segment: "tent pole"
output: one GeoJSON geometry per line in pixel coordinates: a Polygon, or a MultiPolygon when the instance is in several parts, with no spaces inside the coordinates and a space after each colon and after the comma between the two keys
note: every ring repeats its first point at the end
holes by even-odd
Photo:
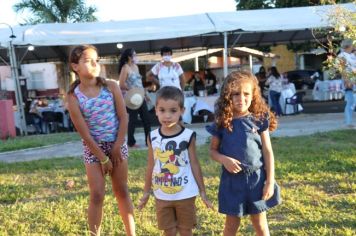
{"type": "Polygon", "coordinates": [[[224,35],[224,43],[223,58],[223,71],[224,77],[225,79],[228,73],[227,56],[227,33],[225,30],[224,35]]]}
{"type": "Polygon", "coordinates": [[[249,56],[249,60],[250,72],[253,73],[253,58],[251,54],[249,56]]]}
{"type": "Polygon", "coordinates": [[[195,57],[194,63],[195,65],[195,71],[199,71],[199,62],[198,57],[195,57]]]}
{"type": "Polygon", "coordinates": [[[9,49],[8,47],[10,60],[12,77],[14,79],[15,87],[15,93],[17,108],[18,113],[19,111],[20,119],[20,131],[21,135],[27,135],[27,130],[25,116],[23,104],[23,99],[22,95],[21,90],[18,73],[18,67],[17,62],[14,45],[12,43],[12,39],[9,43],[9,49]]]}

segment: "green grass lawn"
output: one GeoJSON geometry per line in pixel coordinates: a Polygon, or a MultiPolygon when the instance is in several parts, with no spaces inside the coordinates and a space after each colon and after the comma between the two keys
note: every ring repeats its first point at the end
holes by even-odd
{"type": "Polygon", "coordinates": [[[73,132],[64,132],[62,133],[56,133],[41,135],[32,135],[20,137],[11,138],[4,140],[0,140],[0,152],[2,152],[18,150],[29,148],[39,147],[54,144],[65,143],[65,142],[81,140],[78,134],[73,132]]]}
{"type": "MultiPolygon", "coordinates": [[[[344,130],[302,137],[284,138],[272,138],[276,162],[276,178],[281,187],[283,203],[268,212],[271,235],[356,235],[356,153],[355,132],[351,130],[344,130]]],[[[83,163],[78,157],[67,157],[69,158],[6,164],[0,162],[0,235],[87,235],[86,212],[88,201],[88,191],[83,163]],[[66,180],[75,180],[75,188],[68,190],[64,189],[66,180]]],[[[136,206],[142,193],[146,160],[146,151],[131,151],[130,155],[129,186],[132,198],[136,206]]],[[[220,168],[218,164],[210,160],[208,153],[208,145],[198,147],[198,153],[202,166],[208,195],[217,210],[217,193],[220,168]]],[[[207,210],[199,198],[197,202],[198,214],[198,225],[194,232],[197,235],[221,235],[225,217],[215,211],[207,210]]],[[[102,235],[124,235],[123,228],[111,190],[108,183],[105,201],[102,235]]],[[[135,216],[137,228],[137,235],[159,235],[156,225],[153,197],[142,212],[135,211],[135,216]]],[[[241,235],[255,235],[247,216],[242,222],[241,235]]]]}

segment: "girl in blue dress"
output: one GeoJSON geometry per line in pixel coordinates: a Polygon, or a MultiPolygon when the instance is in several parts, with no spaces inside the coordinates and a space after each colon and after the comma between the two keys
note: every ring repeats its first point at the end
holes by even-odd
{"type": "Polygon", "coordinates": [[[275,183],[274,168],[274,157],[270,139],[269,131],[273,131],[277,127],[277,122],[274,114],[270,111],[261,94],[257,79],[250,72],[233,72],[228,75],[224,81],[219,98],[216,103],[215,121],[212,125],[207,126],[207,130],[212,136],[210,147],[210,151],[212,159],[222,164],[222,171],[218,195],[219,205],[219,212],[226,215],[224,230],[224,235],[236,235],[240,224],[241,217],[245,215],[250,215],[251,221],[255,230],[257,235],[269,235],[268,225],[266,215],[266,210],[281,203],[279,186],[275,183]]]}

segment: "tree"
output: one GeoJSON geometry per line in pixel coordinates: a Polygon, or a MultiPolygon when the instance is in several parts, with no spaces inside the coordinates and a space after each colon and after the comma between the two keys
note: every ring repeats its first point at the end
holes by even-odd
{"type": "Polygon", "coordinates": [[[311,6],[322,5],[321,1],[319,0],[275,0],[275,7],[278,8],[298,7],[307,6],[311,6]]]}
{"type": "MultiPolygon", "coordinates": [[[[326,0],[257,0],[253,1],[247,0],[235,0],[237,4],[236,7],[237,10],[257,9],[272,8],[284,8],[293,7],[312,6],[321,5],[325,4],[326,0]]],[[[351,2],[354,0],[336,0],[335,3],[346,3],[351,2]]]]}
{"type": "Polygon", "coordinates": [[[32,12],[33,17],[25,19],[25,24],[52,23],[58,22],[59,23],[91,22],[98,19],[93,15],[97,10],[95,6],[86,6],[84,0],[22,0],[22,1],[14,5],[13,8],[16,13],[20,13],[26,11],[32,12]]]}
{"type": "MultiPolygon", "coordinates": [[[[328,59],[324,62],[325,66],[324,68],[328,71],[331,78],[337,78],[338,75],[340,75],[344,78],[349,78],[352,82],[356,83],[356,71],[351,71],[347,70],[346,65],[343,60],[341,60],[336,56],[340,50],[340,44],[341,40],[346,39],[350,39],[353,41],[353,45],[356,46],[356,13],[339,6],[335,6],[334,11],[329,12],[327,16],[327,20],[332,27],[328,31],[326,39],[327,39],[326,43],[319,42],[321,46],[325,47],[328,52],[328,59]]],[[[323,0],[327,3],[331,4],[335,4],[335,0],[323,0]]],[[[356,4],[356,0],[353,0],[353,3],[356,4]]]]}
{"type": "Polygon", "coordinates": [[[252,1],[248,0],[235,0],[237,4],[236,7],[237,10],[244,10],[257,9],[272,8],[271,1],[261,0],[256,0],[252,1]]]}
{"type": "MultiPolygon", "coordinates": [[[[259,9],[272,8],[284,8],[295,7],[310,6],[314,6],[328,4],[355,2],[355,0],[258,0],[254,1],[244,0],[235,0],[237,4],[236,7],[237,10],[259,9]]],[[[317,43],[310,42],[302,43],[295,44],[291,43],[287,45],[287,49],[297,52],[301,50],[306,51],[310,50],[311,48],[315,48],[317,45],[317,43]]],[[[323,30],[319,30],[318,34],[325,35],[325,33],[323,30]]]]}

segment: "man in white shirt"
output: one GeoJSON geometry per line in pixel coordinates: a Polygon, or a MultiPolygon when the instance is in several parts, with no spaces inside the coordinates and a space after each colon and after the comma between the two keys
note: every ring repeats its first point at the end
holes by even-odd
{"type": "Polygon", "coordinates": [[[166,46],[161,48],[162,61],[154,65],[152,69],[146,73],[146,77],[148,81],[151,81],[160,86],[160,88],[167,86],[174,86],[184,91],[185,80],[184,73],[182,68],[179,63],[172,61],[172,53],[173,53],[171,48],[166,46]]]}

